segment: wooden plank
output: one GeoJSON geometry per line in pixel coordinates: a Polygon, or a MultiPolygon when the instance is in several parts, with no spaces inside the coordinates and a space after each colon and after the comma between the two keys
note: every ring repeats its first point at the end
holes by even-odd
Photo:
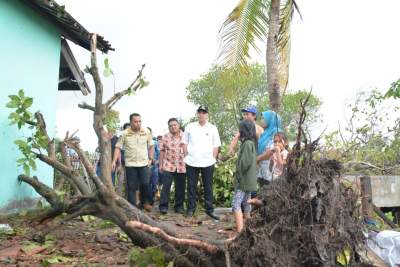
{"type": "Polygon", "coordinates": [[[360,177],[361,190],[362,206],[362,213],[365,218],[372,218],[373,213],[372,196],[371,178],[368,176],[362,176],[364,177],[360,177]]]}
{"type": "Polygon", "coordinates": [[[62,39],[61,44],[61,54],[64,58],[74,77],[83,95],[88,95],[90,92],[89,86],[87,84],[83,74],[78,65],[70,49],[66,40],[62,39]]]}

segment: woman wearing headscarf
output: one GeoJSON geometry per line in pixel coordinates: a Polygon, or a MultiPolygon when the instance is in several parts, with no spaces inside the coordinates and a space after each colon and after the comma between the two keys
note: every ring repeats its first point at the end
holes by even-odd
{"type": "MultiPolygon", "coordinates": [[[[276,133],[281,131],[281,118],[276,112],[269,110],[262,112],[263,121],[261,122],[261,126],[265,129],[259,138],[258,143],[258,148],[257,153],[259,157],[266,152],[267,148],[270,148],[273,144],[273,138],[276,133]]],[[[267,184],[271,181],[272,175],[269,169],[269,164],[270,164],[269,160],[259,160],[259,166],[257,176],[260,187],[267,184]]]]}

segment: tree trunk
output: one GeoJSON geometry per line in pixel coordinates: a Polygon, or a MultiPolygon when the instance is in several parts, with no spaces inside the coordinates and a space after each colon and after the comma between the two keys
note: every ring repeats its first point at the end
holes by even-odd
{"type": "Polygon", "coordinates": [[[272,0],[271,3],[269,18],[269,28],[267,40],[267,51],[266,55],[267,59],[266,66],[267,64],[267,83],[269,94],[269,100],[271,109],[275,111],[279,111],[281,104],[281,95],[279,81],[279,72],[278,74],[279,66],[278,51],[277,47],[279,28],[280,1],[281,0],[272,0]]]}

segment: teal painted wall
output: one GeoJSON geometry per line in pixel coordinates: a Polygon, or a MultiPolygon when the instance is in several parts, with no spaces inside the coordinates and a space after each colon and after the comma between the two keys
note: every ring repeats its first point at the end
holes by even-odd
{"type": "MultiPolygon", "coordinates": [[[[34,190],[24,184],[20,185],[17,181],[17,175],[22,173],[22,169],[16,166],[16,161],[20,155],[14,141],[17,137],[26,136],[28,132],[19,131],[15,125],[9,126],[8,115],[11,110],[5,107],[9,94],[16,94],[19,89],[24,89],[26,95],[33,97],[34,101],[32,108],[33,112],[39,110],[44,114],[50,135],[54,135],[55,125],[56,99],[58,84],[60,53],[60,32],[45,19],[27,6],[16,0],[0,0],[0,34],[1,38],[0,47],[0,210],[12,202],[19,201],[37,196],[34,190]]],[[[38,161],[38,170],[32,174],[37,176],[48,185],[52,185],[53,170],[38,161]]]]}

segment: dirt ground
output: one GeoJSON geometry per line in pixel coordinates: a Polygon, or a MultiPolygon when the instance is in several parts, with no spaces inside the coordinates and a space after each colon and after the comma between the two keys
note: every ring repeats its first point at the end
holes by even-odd
{"type": "MultiPolygon", "coordinates": [[[[120,229],[110,222],[87,216],[78,218],[67,223],[47,235],[44,243],[33,242],[33,235],[51,225],[55,222],[46,222],[39,225],[24,216],[11,219],[0,220],[0,224],[9,224],[14,230],[10,232],[0,231],[0,266],[127,266],[129,251],[134,247],[128,238],[120,229]]],[[[230,212],[220,213],[221,221],[214,221],[202,212],[197,213],[194,218],[190,219],[171,211],[166,215],[161,215],[155,206],[149,216],[174,226],[181,237],[198,237],[218,239],[225,239],[232,236],[233,221],[230,212]]]]}

